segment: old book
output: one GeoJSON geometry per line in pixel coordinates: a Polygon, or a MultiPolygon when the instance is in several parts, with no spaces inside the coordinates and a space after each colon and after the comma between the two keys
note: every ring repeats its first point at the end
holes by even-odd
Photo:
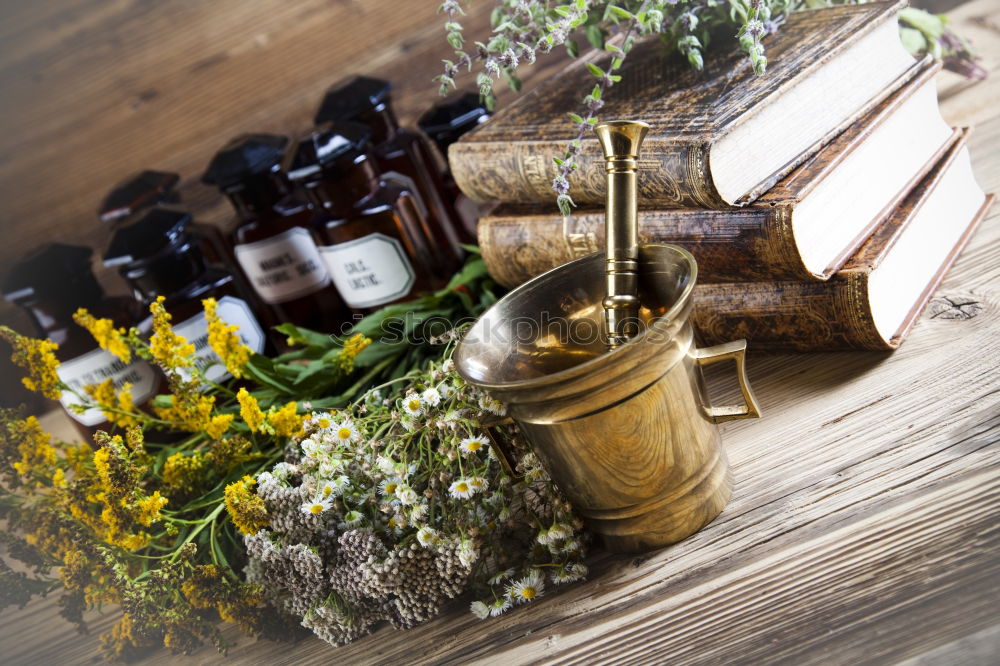
{"type": "MultiPolygon", "coordinates": [[[[600,114],[603,119],[639,119],[653,126],[642,148],[643,177],[639,183],[639,198],[657,207],[724,207],[751,202],[906,79],[918,65],[899,41],[896,16],[904,1],[841,6],[793,13],[775,37],[766,40],[769,68],[765,76],[756,76],[739,48],[713,52],[701,73],[669,54],[655,38],[636,45],[620,72],[624,79],[607,92],[600,114]]],[[[577,63],[525,95],[450,147],[449,160],[454,178],[463,192],[473,199],[521,203],[552,201],[553,157],[561,157],[577,131],[565,114],[578,108],[582,94],[593,86],[593,77],[582,63],[577,63]]],[[[594,136],[585,136],[579,170],[574,175],[570,194],[577,203],[602,203],[604,195],[603,159],[594,136]]]]}
{"type": "Polygon", "coordinates": [[[986,196],[975,181],[965,141],[967,129],[934,169],[885,220],[861,249],[828,282],[782,281],[705,284],[696,286],[692,319],[703,342],[709,344],[740,338],[747,338],[755,349],[774,348],[801,350],[869,349],[890,350],[898,347],[992,203],[993,195],[986,196]]]}
{"type": "MultiPolygon", "coordinates": [[[[640,242],[679,244],[693,253],[699,264],[699,280],[705,282],[772,279],[827,279],[859,248],[885,214],[894,208],[939,160],[954,134],[939,113],[934,77],[941,65],[928,59],[914,78],[847,129],[750,206],[723,211],[693,208],[644,210],[639,213],[640,242]]],[[[550,202],[549,206],[505,204],[478,222],[479,245],[490,274],[501,284],[511,287],[569,260],[600,250],[604,242],[604,209],[581,209],[564,219],[550,202]]]]}

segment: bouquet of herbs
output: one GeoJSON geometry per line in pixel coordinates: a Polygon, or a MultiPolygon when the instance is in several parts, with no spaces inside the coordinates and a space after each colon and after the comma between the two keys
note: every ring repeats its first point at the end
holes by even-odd
{"type": "MultiPolygon", "coordinates": [[[[410,303],[388,307],[360,321],[350,336],[338,338],[284,325],[293,351],[273,359],[256,355],[241,344],[236,329],[218,318],[214,301],[204,301],[210,345],[233,379],[223,385],[208,381],[190,343],[174,331],[161,301],[150,304],[154,331],[148,339],[79,310],[75,318],[106,350],[124,360],[136,355],[157,364],[171,388],[145,408],[134,405],[128,387],[106,383],[86,388],[78,409],[100,408],[116,431],[98,433],[89,445],[58,442],[42,429],[37,418],[7,411],[0,415],[0,518],[5,522],[0,540],[11,564],[1,561],[2,605],[23,605],[33,596],[61,588],[60,613],[83,629],[84,611],[110,603],[121,608],[121,619],[102,640],[108,657],[124,658],[156,645],[185,653],[207,641],[224,648],[218,622],[232,622],[256,637],[287,635],[290,619],[335,644],[356,638],[382,619],[404,628],[437,614],[443,602],[473,587],[480,597],[472,609],[484,618],[542,593],[544,581],[570,581],[584,574],[579,522],[531,455],[524,453],[513,425],[497,425],[501,406],[462,384],[445,359],[457,334],[449,324],[471,319],[496,299],[478,256],[443,290],[410,303]],[[511,454],[516,471],[500,465],[497,446],[511,454]]],[[[54,399],[69,389],[58,379],[57,345],[0,328],[14,349],[13,359],[27,371],[24,385],[54,399]]]]}

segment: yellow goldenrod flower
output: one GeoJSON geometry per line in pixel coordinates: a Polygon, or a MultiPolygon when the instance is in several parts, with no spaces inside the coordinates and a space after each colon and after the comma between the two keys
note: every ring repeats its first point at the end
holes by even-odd
{"type": "Polygon", "coordinates": [[[188,343],[184,337],[176,334],[170,325],[171,315],[167,313],[163,305],[164,297],[160,296],[150,304],[150,311],[152,315],[152,325],[154,333],[150,339],[150,353],[155,361],[168,372],[180,368],[189,368],[194,366],[193,356],[195,352],[194,345],[188,343]]]}
{"type": "Polygon", "coordinates": [[[253,491],[257,481],[249,476],[244,476],[242,479],[226,486],[224,493],[225,505],[232,521],[241,532],[246,535],[254,535],[261,529],[268,526],[267,512],[264,500],[253,491]]]}
{"type": "Polygon", "coordinates": [[[242,418],[252,432],[258,432],[264,424],[265,416],[260,407],[256,399],[247,392],[245,388],[241,388],[237,394],[237,398],[241,407],[240,413],[242,418]]]}
{"type": "Polygon", "coordinates": [[[217,314],[217,301],[211,298],[202,301],[208,326],[208,342],[211,347],[224,363],[229,373],[234,377],[239,378],[244,377],[244,367],[248,361],[251,353],[250,348],[243,344],[237,333],[240,327],[227,325],[217,314]]]}
{"type": "Polygon", "coordinates": [[[0,326],[0,336],[7,340],[13,348],[11,359],[15,364],[28,371],[30,376],[22,378],[23,385],[30,390],[40,393],[49,399],[58,400],[61,396],[61,384],[57,372],[60,364],[53,352],[58,349],[58,344],[47,340],[35,339],[23,336],[6,326],[0,326]]]}
{"type": "Polygon", "coordinates": [[[202,474],[208,463],[206,459],[202,454],[197,452],[193,455],[186,455],[178,451],[167,458],[162,469],[162,478],[164,483],[168,488],[168,494],[172,495],[190,493],[198,488],[202,480],[202,474]]]}
{"type": "Polygon", "coordinates": [[[154,491],[153,495],[140,499],[136,504],[133,517],[136,522],[144,526],[149,526],[161,519],[160,511],[168,502],[168,498],[162,497],[158,491],[154,491]]]}
{"type": "Polygon", "coordinates": [[[278,410],[270,412],[267,416],[268,423],[273,429],[275,434],[284,437],[293,437],[302,435],[304,432],[304,427],[305,417],[297,414],[297,404],[294,402],[288,402],[285,406],[278,410]]]}
{"type": "Polygon", "coordinates": [[[79,308],[72,317],[76,323],[90,332],[101,348],[107,351],[126,363],[131,362],[131,349],[128,343],[126,330],[122,328],[116,328],[112,320],[105,318],[96,318],[83,308],[79,308]]]}
{"type": "Polygon", "coordinates": [[[373,342],[372,340],[360,333],[356,333],[344,343],[343,347],[334,360],[334,362],[343,372],[347,373],[352,371],[354,367],[354,362],[357,355],[373,342]]]}
{"type": "Polygon", "coordinates": [[[36,485],[43,485],[43,480],[52,479],[57,461],[57,453],[51,442],[51,436],[43,430],[36,417],[30,416],[25,419],[10,419],[5,421],[5,427],[0,433],[0,458],[8,461],[20,477],[33,479],[36,485]]]}
{"type": "Polygon", "coordinates": [[[134,414],[135,410],[131,389],[131,384],[127,383],[123,385],[120,392],[116,392],[112,379],[108,378],[100,384],[87,386],[83,389],[94,401],[102,411],[106,419],[112,423],[124,427],[139,425],[139,421],[134,414]]]}
{"type": "Polygon", "coordinates": [[[213,416],[203,428],[204,432],[214,439],[219,439],[229,428],[235,417],[233,414],[218,414],[213,416]]]}
{"type": "Polygon", "coordinates": [[[191,432],[205,431],[213,439],[221,438],[233,421],[233,415],[213,414],[215,403],[215,396],[198,394],[192,384],[186,384],[179,389],[177,393],[172,395],[172,404],[168,407],[156,407],[154,410],[161,419],[174,422],[178,427],[191,432]]]}

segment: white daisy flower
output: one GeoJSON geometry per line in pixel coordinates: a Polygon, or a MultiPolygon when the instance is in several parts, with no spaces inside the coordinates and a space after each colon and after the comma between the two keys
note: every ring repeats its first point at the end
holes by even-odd
{"type": "Polygon", "coordinates": [[[568,538],[558,549],[559,553],[569,554],[578,552],[582,549],[582,545],[577,538],[568,538]]]}
{"type": "Polygon", "coordinates": [[[328,480],[323,482],[320,486],[319,490],[319,494],[323,499],[339,496],[343,489],[338,489],[334,483],[328,480]]]}
{"type": "Polygon", "coordinates": [[[340,444],[348,444],[357,441],[360,436],[358,430],[352,421],[348,420],[341,423],[333,425],[331,429],[334,442],[340,444]]]}
{"type": "Polygon", "coordinates": [[[583,563],[573,563],[552,573],[551,578],[555,584],[562,584],[574,582],[584,579],[588,572],[588,568],[583,563]]]}
{"type": "Polygon", "coordinates": [[[485,436],[479,435],[477,436],[464,438],[459,442],[459,449],[465,453],[475,453],[483,449],[489,447],[489,441],[485,436]]]}
{"type": "Polygon", "coordinates": [[[430,406],[436,406],[441,402],[442,396],[438,389],[432,387],[423,391],[420,397],[421,401],[430,406]]]}
{"type": "Polygon", "coordinates": [[[334,490],[338,495],[343,493],[347,489],[350,487],[350,479],[345,475],[339,475],[330,482],[334,489],[334,490]]]}
{"type": "Polygon", "coordinates": [[[452,397],[456,393],[456,389],[448,382],[443,382],[436,387],[442,399],[446,400],[452,397]]]}
{"type": "Polygon", "coordinates": [[[394,496],[402,483],[401,479],[397,477],[392,477],[382,481],[379,485],[379,490],[385,497],[390,498],[394,496]]]}
{"type": "Polygon", "coordinates": [[[320,443],[310,438],[300,441],[300,446],[305,456],[310,457],[317,457],[321,452],[323,447],[320,443]]]}
{"type": "Polygon", "coordinates": [[[286,462],[280,462],[275,465],[272,470],[271,473],[274,478],[280,481],[286,481],[291,475],[295,474],[298,470],[296,466],[286,462]]]}
{"type": "Polygon", "coordinates": [[[521,603],[530,601],[542,595],[544,590],[544,578],[536,569],[527,576],[508,587],[508,595],[514,603],[521,603]]]}
{"type": "Polygon", "coordinates": [[[392,474],[395,470],[395,462],[389,458],[381,455],[379,455],[376,459],[375,463],[377,468],[384,474],[392,474]]]}
{"type": "Polygon", "coordinates": [[[510,608],[511,602],[509,598],[505,596],[495,600],[490,606],[490,617],[496,617],[502,614],[510,608]]]}
{"type": "Polygon", "coordinates": [[[498,572],[488,579],[487,584],[492,585],[497,585],[510,578],[514,575],[515,571],[512,567],[498,572]]]}
{"type": "Polygon", "coordinates": [[[396,496],[401,504],[406,505],[413,505],[419,501],[419,495],[410,487],[406,485],[401,485],[396,490],[396,496]]]}
{"type": "Polygon", "coordinates": [[[452,483],[449,487],[449,492],[454,498],[465,499],[472,497],[475,493],[475,491],[466,479],[460,478],[452,483]]]}
{"type": "Polygon", "coordinates": [[[429,511],[428,505],[424,503],[411,507],[409,515],[411,521],[421,521],[426,517],[429,511]]]}
{"type": "Polygon", "coordinates": [[[324,497],[318,497],[301,505],[300,510],[307,515],[318,515],[323,513],[331,508],[332,504],[330,500],[324,497]]]}
{"type": "Polygon", "coordinates": [[[485,394],[478,402],[479,406],[484,410],[498,416],[502,416],[506,414],[506,408],[501,402],[485,394]]]}
{"type": "Polygon", "coordinates": [[[471,477],[467,479],[469,485],[475,493],[481,492],[487,489],[488,485],[488,481],[484,478],[480,477],[471,477]]]}
{"type": "Polygon", "coordinates": [[[339,472],[343,470],[344,466],[344,462],[341,458],[327,457],[320,461],[318,468],[319,475],[323,477],[332,477],[339,472]]]}
{"type": "Polygon", "coordinates": [[[487,619],[491,614],[490,606],[481,601],[475,601],[470,604],[470,611],[478,618],[482,620],[487,619]]]}
{"type": "Polygon", "coordinates": [[[364,515],[356,510],[352,510],[344,515],[344,524],[348,526],[355,526],[361,523],[364,519],[364,515]]]}
{"type": "Polygon", "coordinates": [[[402,403],[403,408],[407,415],[414,417],[419,416],[423,411],[423,402],[419,396],[413,394],[403,398],[402,403]]]}
{"type": "Polygon", "coordinates": [[[421,546],[427,547],[427,546],[435,544],[439,538],[437,531],[428,526],[422,526],[417,532],[416,537],[421,546]]]}
{"type": "Polygon", "coordinates": [[[457,550],[457,555],[460,562],[464,567],[470,567],[478,557],[478,552],[475,548],[471,540],[467,539],[462,539],[457,550]]]}

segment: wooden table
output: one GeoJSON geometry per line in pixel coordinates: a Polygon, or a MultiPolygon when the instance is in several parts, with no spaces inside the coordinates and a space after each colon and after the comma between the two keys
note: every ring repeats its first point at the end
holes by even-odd
{"type": "MultiPolygon", "coordinates": [[[[847,664],[866,663],[959,664],[996,663],[1000,658],[1000,350],[1000,210],[994,209],[939,290],[930,308],[899,352],[751,356],[750,375],[766,414],[762,421],[727,423],[723,435],[738,483],[731,504],[713,524],[683,543],[640,558],[593,554],[589,581],[559,590],[496,620],[479,622],[460,604],[436,620],[406,633],[386,628],[345,648],[334,649],[312,638],[291,646],[240,639],[229,661],[248,664],[377,663],[742,663],[847,664]]],[[[939,78],[943,113],[952,124],[977,126],[969,142],[977,175],[983,188],[1000,193],[1000,2],[974,0],[952,13],[960,31],[975,41],[994,77],[972,86],[947,73],[939,78]]],[[[110,627],[115,614],[96,618],[91,636],[78,636],[58,618],[54,599],[38,601],[19,613],[7,611],[0,626],[0,661],[11,664],[88,663],[97,652],[98,634],[110,627]]],[[[187,661],[160,651],[145,663],[218,663],[216,652],[205,648],[187,661]]]]}

